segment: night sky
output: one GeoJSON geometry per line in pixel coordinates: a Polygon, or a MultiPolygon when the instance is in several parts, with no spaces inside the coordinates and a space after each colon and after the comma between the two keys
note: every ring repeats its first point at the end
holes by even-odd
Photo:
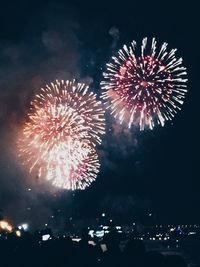
{"type": "Polygon", "coordinates": [[[198,160],[199,144],[199,50],[198,7],[191,2],[185,3],[179,1],[174,2],[130,1],[56,1],[15,1],[1,4],[0,15],[0,145],[1,149],[0,160],[0,208],[3,214],[16,224],[26,220],[34,227],[39,227],[50,220],[52,215],[58,220],[54,223],[62,224],[69,217],[84,219],[99,217],[103,211],[109,216],[125,222],[143,218],[151,211],[154,216],[155,220],[168,223],[198,223],[200,219],[199,207],[200,199],[199,164],[198,160]],[[133,39],[139,42],[146,36],[150,38],[155,37],[160,45],[166,41],[170,48],[178,48],[177,56],[183,57],[183,63],[188,72],[188,91],[184,105],[173,121],[166,123],[165,127],[155,127],[153,131],[147,130],[141,132],[136,128],[128,130],[124,123],[121,127],[107,111],[106,118],[106,134],[103,139],[103,144],[98,147],[101,163],[101,170],[96,181],[87,190],[79,192],[59,191],[57,192],[35,180],[30,178],[20,166],[16,154],[16,137],[23,122],[31,99],[36,91],[47,83],[56,79],[63,79],[74,78],[90,84],[91,88],[100,96],[100,83],[105,65],[113,54],[125,43],[130,43],[133,39]]]}

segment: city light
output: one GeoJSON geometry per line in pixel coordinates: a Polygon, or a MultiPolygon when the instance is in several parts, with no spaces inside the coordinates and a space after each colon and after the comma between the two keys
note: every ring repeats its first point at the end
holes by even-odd
{"type": "Polygon", "coordinates": [[[21,237],[21,232],[18,230],[16,230],[16,236],[21,237]]]}
{"type": "Polygon", "coordinates": [[[12,230],[12,226],[6,221],[0,221],[0,231],[1,229],[9,232],[13,231],[12,230]]]}
{"type": "Polygon", "coordinates": [[[28,224],[26,223],[24,223],[20,225],[19,224],[18,229],[26,231],[27,229],[28,231],[28,224]]]}

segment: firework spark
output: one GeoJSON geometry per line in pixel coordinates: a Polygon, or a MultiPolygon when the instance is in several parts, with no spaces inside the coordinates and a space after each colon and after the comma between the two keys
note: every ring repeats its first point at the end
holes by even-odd
{"type": "Polygon", "coordinates": [[[104,78],[105,80],[101,82],[102,89],[104,90],[102,97],[107,100],[108,106],[112,109],[111,113],[122,123],[124,121],[128,121],[128,127],[130,128],[132,124],[139,124],[140,130],[144,130],[145,126],[149,127],[151,130],[157,124],[164,126],[166,120],[171,120],[180,108],[184,101],[185,95],[187,91],[187,87],[185,83],[187,82],[186,75],[187,75],[186,68],[182,66],[182,58],[177,59],[175,55],[177,49],[172,49],[171,51],[167,52],[167,43],[163,43],[159,51],[156,50],[156,41],[154,37],[152,40],[151,45],[149,45],[145,37],[142,42],[141,49],[136,49],[136,43],[134,40],[128,48],[125,44],[118,52],[117,56],[113,56],[111,62],[107,66],[107,72],[103,73],[104,78]]]}
{"type": "Polygon", "coordinates": [[[22,133],[18,141],[19,156],[23,158],[23,163],[29,166],[30,173],[34,173],[39,177],[46,177],[47,180],[52,180],[53,184],[56,186],[73,190],[77,188],[83,189],[93,181],[97,175],[99,166],[98,157],[95,151],[96,144],[101,142],[100,135],[104,134],[105,123],[104,116],[104,112],[101,106],[101,102],[97,101],[94,93],[88,91],[88,87],[83,84],[77,83],[74,81],[57,81],[48,85],[37,94],[31,105],[27,120],[23,128],[22,133]]]}

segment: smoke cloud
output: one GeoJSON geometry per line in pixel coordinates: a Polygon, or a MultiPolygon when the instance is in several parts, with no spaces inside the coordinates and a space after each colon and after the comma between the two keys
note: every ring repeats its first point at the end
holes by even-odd
{"type": "Polygon", "coordinates": [[[0,47],[0,133],[0,145],[1,149],[0,160],[0,207],[4,216],[12,219],[15,224],[25,221],[31,222],[34,228],[43,226],[50,221],[54,213],[55,199],[59,193],[55,191],[47,184],[43,183],[35,178],[30,176],[21,165],[17,156],[16,141],[19,131],[26,117],[26,113],[30,102],[35,92],[44,85],[56,79],[64,79],[79,78],[80,74],[79,65],[79,41],[78,37],[79,25],[72,9],[64,7],[60,4],[55,4],[46,7],[43,16],[42,28],[36,30],[36,26],[28,32],[19,40],[14,43],[10,41],[5,41],[0,47]]]}

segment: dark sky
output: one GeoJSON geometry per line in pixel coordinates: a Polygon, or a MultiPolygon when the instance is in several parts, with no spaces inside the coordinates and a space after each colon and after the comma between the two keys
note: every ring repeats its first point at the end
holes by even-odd
{"type": "Polygon", "coordinates": [[[199,222],[200,187],[198,154],[199,150],[199,45],[199,22],[198,7],[190,1],[180,2],[160,1],[156,2],[148,1],[76,1],[15,1],[1,4],[0,15],[0,141],[1,148],[0,163],[0,207],[5,215],[16,223],[25,220],[35,225],[35,215],[41,217],[40,224],[49,221],[50,216],[59,213],[58,217],[97,217],[104,211],[113,216],[127,219],[131,216],[131,220],[141,214],[152,211],[158,220],[165,222],[199,222]],[[188,92],[181,112],[179,112],[172,123],[166,123],[165,127],[157,127],[152,131],[139,132],[136,128],[128,132],[125,125],[120,127],[111,116],[107,115],[107,131],[102,144],[99,148],[101,163],[101,171],[96,181],[86,191],[73,193],[62,191],[55,194],[28,178],[20,168],[15,157],[15,141],[19,127],[23,123],[29,102],[35,91],[45,84],[58,78],[65,79],[74,77],[82,81],[90,82],[93,89],[100,95],[100,88],[99,84],[102,78],[102,70],[112,54],[125,43],[130,43],[133,39],[140,42],[144,36],[155,37],[161,43],[165,41],[169,43],[169,48],[178,48],[178,56],[182,57],[188,72],[188,92]],[[118,35],[112,34],[114,28],[118,35]]]}

